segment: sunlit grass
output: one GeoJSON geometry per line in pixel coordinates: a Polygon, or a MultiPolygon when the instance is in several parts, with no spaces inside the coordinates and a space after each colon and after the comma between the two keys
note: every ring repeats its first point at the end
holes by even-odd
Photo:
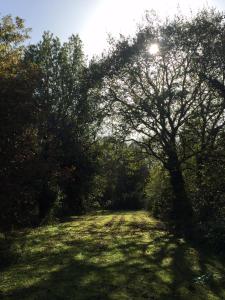
{"type": "Polygon", "coordinates": [[[73,217],[66,222],[57,225],[43,227],[24,233],[18,233],[15,237],[15,248],[18,253],[17,260],[2,271],[0,281],[0,298],[22,300],[41,299],[45,300],[66,299],[100,299],[104,300],[111,299],[167,299],[225,299],[225,265],[216,257],[199,251],[181,239],[176,238],[164,229],[162,225],[142,211],[137,212],[120,212],[116,213],[104,212],[82,217],[73,217]]]}

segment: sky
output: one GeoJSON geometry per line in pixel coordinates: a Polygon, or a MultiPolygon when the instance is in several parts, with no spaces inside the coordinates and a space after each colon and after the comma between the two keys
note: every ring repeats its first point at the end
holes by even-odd
{"type": "Polygon", "coordinates": [[[177,8],[185,14],[190,14],[191,9],[194,12],[203,7],[214,7],[220,10],[225,10],[225,0],[132,0],[0,0],[0,12],[1,16],[9,14],[13,16],[18,16],[24,19],[26,26],[32,28],[31,37],[31,43],[37,43],[41,38],[42,34],[45,30],[49,30],[60,38],[64,43],[71,34],[79,34],[84,44],[84,50],[89,59],[94,55],[99,55],[103,50],[107,48],[107,39],[108,33],[117,36],[121,33],[126,35],[135,33],[136,24],[141,22],[145,11],[153,9],[157,11],[160,16],[169,16],[174,14],[177,10],[177,8]]]}

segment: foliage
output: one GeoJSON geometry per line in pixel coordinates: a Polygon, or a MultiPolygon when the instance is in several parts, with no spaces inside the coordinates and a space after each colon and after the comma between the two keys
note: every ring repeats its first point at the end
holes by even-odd
{"type": "Polygon", "coordinates": [[[172,205],[173,199],[173,194],[170,183],[168,173],[158,164],[156,164],[151,168],[149,176],[148,181],[145,188],[147,200],[147,209],[152,212],[153,216],[163,219],[165,219],[169,220],[171,215],[172,205]]]}
{"type": "Polygon", "coordinates": [[[71,36],[68,42],[61,45],[60,41],[51,34],[47,32],[43,35],[43,39],[37,46],[33,45],[26,51],[26,60],[39,65],[42,72],[42,77],[36,90],[36,97],[41,110],[38,127],[40,154],[44,169],[43,180],[41,188],[42,192],[39,203],[40,217],[43,218],[48,214],[54,202],[57,198],[56,194],[47,201],[47,195],[49,190],[62,190],[65,195],[64,204],[75,210],[82,210],[81,196],[85,189],[84,185],[89,175],[87,171],[83,172],[90,159],[88,158],[89,150],[89,108],[87,100],[87,92],[85,88],[84,76],[85,64],[83,57],[81,41],[78,36],[71,36]],[[50,186],[46,186],[46,181],[51,182],[50,186]]]}
{"type": "Polygon", "coordinates": [[[1,119],[0,130],[1,140],[0,144],[1,156],[1,224],[4,229],[9,229],[14,225],[19,226],[36,225],[60,215],[70,212],[80,212],[84,210],[84,201],[88,196],[91,189],[91,180],[95,169],[94,162],[96,155],[93,145],[93,141],[95,134],[95,116],[92,112],[91,100],[89,100],[87,70],[82,49],[82,44],[78,36],[71,36],[68,42],[61,45],[60,40],[47,32],[43,35],[43,39],[39,44],[26,47],[22,44],[27,37],[27,31],[22,20],[18,18],[14,20],[10,16],[1,18],[1,67],[0,72],[1,98],[0,109],[1,119]]]}
{"type": "Polygon", "coordinates": [[[119,141],[109,137],[106,137],[99,141],[98,170],[96,180],[97,191],[96,197],[101,207],[115,209],[136,209],[144,207],[145,199],[144,189],[145,183],[148,173],[147,161],[141,152],[139,148],[132,144],[128,145],[119,141]]]}
{"type": "Polygon", "coordinates": [[[30,181],[34,174],[32,164],[35,164],[36,158],[36,146],[37,142],[35,125],[37,112],[33,95],[36,84],[39,77],[38,69],[34,65],[24,63],[22,55],[23,51],[21,44],[27,37],[27,31],[22,20],[18,18],[14,20],[9,16],[2,18],[0,22],[0,125],[0,179],[1,183],[0,190],[0,226],[5,229],[10,229],[12,224],[29,224],[29,219],[28,214],[34,210],[34,200],[36,192],[30,181]]]}

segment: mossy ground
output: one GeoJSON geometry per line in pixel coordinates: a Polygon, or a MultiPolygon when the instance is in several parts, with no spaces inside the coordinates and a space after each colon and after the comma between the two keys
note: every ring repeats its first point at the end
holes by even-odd
{"type": "Polygon", "coordinates": [[[112,300],[171,299],[225,299],[225,264],[216,257],[198,250],[183,240],[175,237],[163,229],[159,222],[148,216],[146,212],[140,211],[138,212],[103,212],[81,217],[72,217],[66,222],[51,226],[43,227],[25,232],[16,233],[14,240],[14,246],[18,256],[16,262],[6,267],[1,271],[0,286],[0,299],[9,300],[65,300],[69,299],[80,300],[112,300]]]}

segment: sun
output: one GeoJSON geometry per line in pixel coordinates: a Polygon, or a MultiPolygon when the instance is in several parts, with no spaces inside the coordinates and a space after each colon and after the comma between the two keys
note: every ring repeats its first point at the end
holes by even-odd
{"type": "Polygon", "coordinates": [[[155,43],[150,45],[148,50],[151,55],[156,55],[159,51],[159,45],[155,43]]]}

